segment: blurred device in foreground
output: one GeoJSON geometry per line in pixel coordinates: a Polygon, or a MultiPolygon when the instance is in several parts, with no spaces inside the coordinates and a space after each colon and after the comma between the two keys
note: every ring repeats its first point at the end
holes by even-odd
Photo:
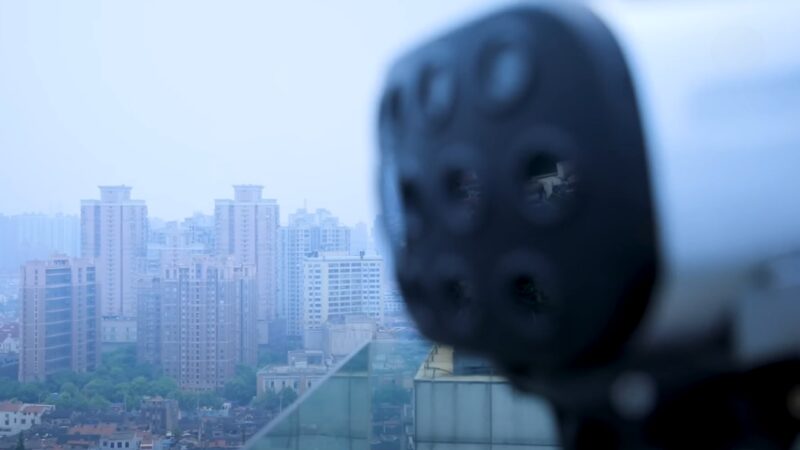
{"type": "Polygon", "coordinates": [[[430,338],[490,357],[519,388],[544,395],[555,405],[565,448],[671,448],[790,447],[800,426],[800,43],[800,1],[683,1],[581,3],[556,1],[519,6],[481,18],[430,41],[400,58],[389,72],[379,110],[380,184],[384,223],[403,295],[421,330],[430,338]]]}

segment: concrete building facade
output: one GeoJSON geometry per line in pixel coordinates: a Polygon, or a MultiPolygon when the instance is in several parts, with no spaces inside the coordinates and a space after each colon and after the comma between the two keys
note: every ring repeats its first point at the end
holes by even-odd
{"type": "Polygon", "coordinates": [[[350,249],[350,229],[340,224],[337,218],[328,211],[320,208],[315,213],[310,213],[304,208],[290,215],[287,226],[280,229],[281,268],[280,273],[281,293],[280,316],[285,320],[288,335],[296,337],[303,337],[303,263],[306,257],[315,252],[339,252],[348,253],[350,249]]]}
{"type": "Polygon", "coordinates": [[[323,323],[336,316],[361,315],[370,317],[375,323],[381,323],[383,312],[384,275],[382,259],[377,256],[367,256],[363,254],[357,256],[335,253],[315,253],[303,259],[301,288],[302,286],[302,312],[301,321],[304,335],[307,336],[315,330],[320,330],[323,323]]]}
{"type": "MultiPolygon", "coordinates": [[[[99,299],[99,305],[104,323],[116,320],[135,319],[137,303],[136,294],[136,277],[145,271],[148,232],[147,209],[144,201],[130,199],[131,186],[100,186],[101,199],[97,200],[82,200],[81,205],[81,257],[93,260],[97,270],[97,282],[102,288],[102,295],[99,299]]],[[[135,341],[136,336],[130,336],[131,340],[135,341]]]]}
{"type": "Polygon", "coordinates": [[[258,185],[235,185],[234,200],[216,200],[215,209],[215,237],[216,253],[220,256],[232,256],[240,264],[255,266],[259,296],[257,316],[258,342],[264,344],[268,341],[268,324],[270,319],[274,317],[279,294],[278,275],[278,245],[279,207],[276,200],[262,198],[263,187],[258,185]]]}
{"type": "Polygon", "coordinates": [[[21,345],[19,369],[19,379],[24,382],[44,380],[46,376],[65,370],[84,372],[93,370],[99,362],[99,330],[100,314],[98,306],[99,291],[96,281],[96,268],[90,261],[83,259],[71,259],[63,255],[56,255],[47,260],[27,262],[21,270],[20,305],[20,337],[21,345]]]}
{"type": "Polygon", "coordinates": [[[182,389],[196,391],[213,390],[221,387],[234,376],[237,364],[255,366],[257,361],[256,316],[258,293],[255,266],[237,263],[234,258],[194,256],[179,264],[165,268],[161,277],[141,280],[140,298],[139,337],[137,344],[137,353],[140,361],[160,364],[166,375],[174,378],[182,389]]]}

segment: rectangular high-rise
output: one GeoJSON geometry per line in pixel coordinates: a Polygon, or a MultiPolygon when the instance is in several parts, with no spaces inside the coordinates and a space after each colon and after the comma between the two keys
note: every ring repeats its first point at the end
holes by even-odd
{"type": "Polygon", "coordinates": [[[383,262],[379,256],[352,256],[345,253],[316,253],[303,259],[302,274],[302,284],[303,300],[301,321],[307,345],[310,336],[331,318],[353,315],[368,316],[378,323],[382,322],[383,306],[383,262]]]}
{"type": "Polygon", "coordinates": [[[20,295],[21,349],[20,354],[19,379],[24,382],[42,380],[49,375],[62,371],[84,372],[92,370],[97,366],[99,355],[99,309],[97,303],[99,290],[96,284],[96,269],[90,261],[83,259],[70,259],[63,255],[56,255],[47,260],[28,261],[22,268],[20,295]]]}
{"type": "MultiPolygon", "coordinates": [[[[145,202],[141,200],[132,200],[130,196],[131,186],[100,186],[101,200],[82,200],[81,205],[81,257],[94,260],[97,272],[97,282],[102,288],[99,303],[104,322],[110,322],[115,320],[128,321],[136,317],[136,280],[139,274],[145,271],[148,232],[147,209],[145,202]]],[[[136,339],[130,335],[127,339],[136,339]]]]}
{"type": "Polygon", "coordinates": [[[255,366],[257,362],[256,317],[255,310],[258,298],[255,266],[237,263],[232,257],[191,256],[180,262],[164,268],[160,277],[148,277],[140,281],[139,297],[140,305],[137,352],[140,361],[160,365],[166,375],[174,378],[182,389],[197,391],[218,389],[234,376],[236,365],[255,366]]]}
{"type": "Polygon", "coordinates": [[[288,225],[280,229],[281,271],[280,269],[281,298],[279,316],[286,321],[287,335],[298,338],[302,337],[303,288],[302,284],[304,259],[315,252],[349,252],[351,232],[349,228],[339,224],[339,220],[327,210],[319,209],[310,214],[306,209],[301,209],[289,216],[288,225]]]}
{"type": "Polygon", "coordinates": [[[266,344],[268,339],[268,321],[275,316],[275,306],[278,296],[278,247],[279,207],[276,200],[262,198],[263,187],[258,185],[235,185],[233,200],[216,200],[215,209],[215,225],[216,231],[215,242],[217,256],[231,256],[240,264],[255,266],[259,294],[257,311],[259,343],[266,344]]]}

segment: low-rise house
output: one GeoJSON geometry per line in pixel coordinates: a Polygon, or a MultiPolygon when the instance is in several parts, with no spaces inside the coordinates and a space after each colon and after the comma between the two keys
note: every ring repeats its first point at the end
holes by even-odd
{"type": "Polygon", "coordinates": [[[42,423],[42,416],[46,413],[55,410],[55,405],[39,404],[31,404],[16,402],[0,402],[0,437],[15,435],[22,431],[27,430],[34,426],[42,423]]]}

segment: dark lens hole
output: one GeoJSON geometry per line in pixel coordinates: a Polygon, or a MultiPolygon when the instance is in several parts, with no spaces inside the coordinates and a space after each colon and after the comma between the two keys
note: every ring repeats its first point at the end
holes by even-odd
{"type": "Polygon", "coordinates": [[[552,309],[552,305],[551,300],[538,285],[533,277],[529,275],[518,275],[512,280],[511,287],[512,297],[517,304],[536,315],[548,312],[552,309]]]}
{"type": "Polygon", "coordinates": [[[471,216],[476,213],[480,204],[482,196],[482,186],[476,171],[472,170],[454,170],[447,173],[445,181],[447,194],[449,201],[466,212],[471,216]]]}

